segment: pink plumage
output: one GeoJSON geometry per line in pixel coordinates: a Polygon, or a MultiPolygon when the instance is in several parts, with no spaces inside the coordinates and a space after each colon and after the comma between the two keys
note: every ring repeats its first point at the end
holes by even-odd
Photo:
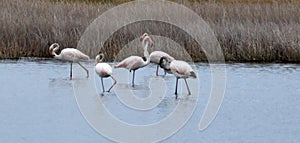
{"type": "Polygon", "coordinates": [[[153,44],[153,42],[149,36],[145,36],[143,40],[143,43],[145,43],[144,48],[144,57],[135,56],[131,56],[126,58],[123,60],[118,64],[113,67],[118,68],[125,68],[129,70],[130,72],[133,71],[132,85],[134,88],[134,83],[135,71],[140,68],[144,67],[150,63],[149,55],[148,50],[148,45],[152,46],[153,44]]]}
{"type": "Polygon", "coordinates": [[[186,86],[188,90],[188,94],[190,95],[191,93],[188,85],[186,79],[191,77],[192,78],[197,78],[195,73],[192,68],[187,62],[179,60],[174,60],[170,62],[168,61],[166,57],[162,57],[159,63],[160,66],[166,70],[171,71],[176,78],[176,82],[175,93],[177,99],[177,95],[178,79],[182,78],[183,79],[184,79],[186,86]]]}
{"type": "Polygon", "coordinates": [[[72,62],[77,63],[86,71],[87,75],[87,77],[89,77],[89,73],[87,69],[82,65],[78,62],[84,61],[88,61],[89,60],[89,56],[86,55],[80,51],[76,49],[72,48],[67,48],[63,49],[59,55],[56,54],[56,52],[59,48],[59,44],[57,43],[53,43],[49,48],[50,54],[54,56],[54,58],[59,60],[66,61],[70,62],[71,63],[70,70],[70,79],[72,79],[72,62]]]}
{"type": "Polygon", "coordinates": [[[101,54],[97,55],[95,59],[96,63],[95,70],[97,74],[98,74],[101,79],[102,87],[103,92],[105,92],[103,81],[103,78],[111,77],[114,82],[112,86],[111,86],[107,92],[111,92],[110,91],[116,83],[116,81],[114,77],[112,76],[113,70],[112,72],[112,68],[109,64],[105,63],[102,63],[103,57],[104,59],[104,54],[100,53],[101,54]]]}

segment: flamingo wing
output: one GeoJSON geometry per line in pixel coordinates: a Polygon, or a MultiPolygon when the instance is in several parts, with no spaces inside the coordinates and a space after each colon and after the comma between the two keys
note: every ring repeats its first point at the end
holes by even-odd
{"type": "Polygon", "coordinates": [[[122,67],[130,70],[134,70],[140,68],[144,66],[143,63],[143,59],[141,57],[137,56],[131,56],[125,59],[115,66],[115,68],[120,68],[122,67]]]}
{"type": "Polygon", "coordinates": [[[62,50],[61,53],[63,59],[65,60],[74,62],[85,61],[89,60],[89,57],[80,51],[76,49],[72,48],[66,48],[62,50]]]}
{"type": "Polygon", "coordinates": [[[175,60],[171,62],[170,67],[171,71],[175,76],[180,77],[186,78],[187,77],[195,77],[195,74],[192,68],[187,62],[178,60],[175,60]]]}

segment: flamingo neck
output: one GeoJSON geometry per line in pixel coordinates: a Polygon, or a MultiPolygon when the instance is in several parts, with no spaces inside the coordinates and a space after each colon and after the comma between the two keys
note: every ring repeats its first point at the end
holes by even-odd
{"type": "Polygon", "coordinates": [[[149,64],[150,62],[149,54],[148,49],[149,42],[146,42],[145,46],[144,47],[144,57],[146,58],[145,65],[149,64]]]}
{"type": "Polygon", "coordinates": [[[146,60],[144,60],[144,65],[148,65],[150,62],[149,54],[148,49],[149,43],[148,39],[149,39],[151,38],[147,35],[148,36],[145,36],[142,42],[144,49],[144,58],[145,56],[146,60]]]}
{"type": "Polygon", "coordinates": [[[146,40],[150,38],[148,35],[146,36],[145,36],[142,42],[144,48],[146,46],[147,42],[146,40]]]}
{"type": "Polygon", "coordinates": [[[160,67],[167,71],[171,70],[170,69],[170,63],[172,62],[168,61],[167,57],[162,57],[159,62],[160,67]]]}
{"type": "Polygon", "coordinates": [[[54,58],[58,59],[62,59],[61,55],[60,54],[58,55],[57,56],[56,52],[58,49],[58,47],[54,48],[52,51],[52,55],[54,55],[54,58]]]}
{"type": "Polygon", "coordinates": [[[97,56],[96,59],[96,64],[101,63],[103,61],[104,57],[104,56],[105,55],[101,54],[97,56]]]}

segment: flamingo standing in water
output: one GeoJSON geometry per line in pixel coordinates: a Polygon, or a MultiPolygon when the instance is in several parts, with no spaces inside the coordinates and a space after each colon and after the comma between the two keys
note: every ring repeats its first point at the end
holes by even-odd
{"type": "Polygon", "coordinates": [[[103,58],[104,60],[104,55],[103,53],[99,53],[101,54],[97,55],[95,59],[96,63],[95,70],[97,74],[98,74],[101,79],[102,87],[103,92],[105,92],[103,81],[103,78],[111,77],[114,82],[112,86],[111,86],[107,92],[111,92],[110,91],[116,83],[117,83],[115,79],[112,75],[112,68],[109,64],[105,63],[102,63],[103,58]]]}
{"type": "Polygon", "coordinates": [[[145,36],[143,40],[143,44],[145,42],[146,44],[144,46],[144,57],[134,56],[127,57],[127,58],[122,61],[118,64],[113,67],[118,68],[125,68],[129,70],[130,72],[133,71],[132,86],[133,88],[134,86],[134,82],[135,72],[136,70],[145,66],[149,64],[150,63],[149,54],[148,50],[147,49],[149,44],[152,48],[153,44],[153,42],[151,38],[149,36],[145,36]]]}
{"type": "MultiPolygon", "coordinates": [[[[156,76],[158,76],[158,74],[159,62],[162,57],[166,57],[169,62],[173,61],[174,59],[173,57],[166,53],[162,51],[153,51],[152,53],[151,51],[150,58],[150,63],[153,63],[157,65],[156,72],[156,76]]],[[[145,33],[141,36],[141,40],[145,38],[145,37],[149,35],[146,33],[145,33]]],[[[167,71],[165,70],[164,70],[164,74],[165,76],[167,71]]]]}
{"type": "Polygon", "coordinates": [[[70,70],[70,79],[72,79],[72,65],[73,63],[77,63],[85,70],[87,74],[87,79],[89,76],[89,72],[84,66],[79,63],[81,61],[87,61],[89,60],[89,56],[86,55],[80,51],[76,49],[72,48],[66,48],[61,51],[59,55],[56,54],[56,52],[59,48],[59,44],[57,43],[53,43],[49,48],[50,54],[54,56],[54,58],[59,60],[66,61],[70,62],[71,63],[70,70]]]}
{"type": "Polygon", "coordinates": [[[168,60],[166,57],[162,57],[160,60],[160,64],[159,62],[160,67],[164,68],[165,70],[170,71],[175,75],[176,79],[176,83],[175,92],[176,98],[177,100],[177,95],[178,79],[182,78],[183,79],[184,79],[188,92],[188,95],[192,94],[191,93],[188,85],[186,79],[190,77],[195,78],[196,78],[196,74],[195,73],[191,67],[187,62],[179,60],[174,60],[170,62],[168,60]]]}

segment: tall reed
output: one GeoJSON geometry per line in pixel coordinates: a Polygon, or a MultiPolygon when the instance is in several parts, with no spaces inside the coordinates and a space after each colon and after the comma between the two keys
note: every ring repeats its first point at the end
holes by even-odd
{"type": "MultiPolygon", "coordinates": [[[[190,2],[177,0],[178,2],[190,8],[200,15],[211,27],[220,43],[224,56],[227,61],[240,62],[300,62],[300,4],[295,1],[286,3],[282,2],[266,3],[254,3],[250,2],[244,3],[232,3],[225,0],[225,3],[215,2],[190,2]]],[[[44,0],[32,0],[28,1],[18,0],[3,0],[0,4],[0,58],[37,57],[50,57],[48,50],[49,44],[55,42],[60,43],[62,47],[75,47],[85,29],[95,18],[108,9],[114,7],[114,3],[106,3],[55,2],[44,0]]],[[[173,26],[155,22],[145,23],[142,22],[129,25],[120,30],[110,37],[105,44],[108,60],[112,60],[116,54],[122,47],[135,38],[142,32],[147,32],[158,35],[164,35],[170,37],[181,45],[186,48],[189,53],[195,61],[207,61],[204,52],[193,52],[200,46],[181,30],[173,26]]],[[[86,49],[85,53],[92,55],[96,54],[86,49]]]]}

